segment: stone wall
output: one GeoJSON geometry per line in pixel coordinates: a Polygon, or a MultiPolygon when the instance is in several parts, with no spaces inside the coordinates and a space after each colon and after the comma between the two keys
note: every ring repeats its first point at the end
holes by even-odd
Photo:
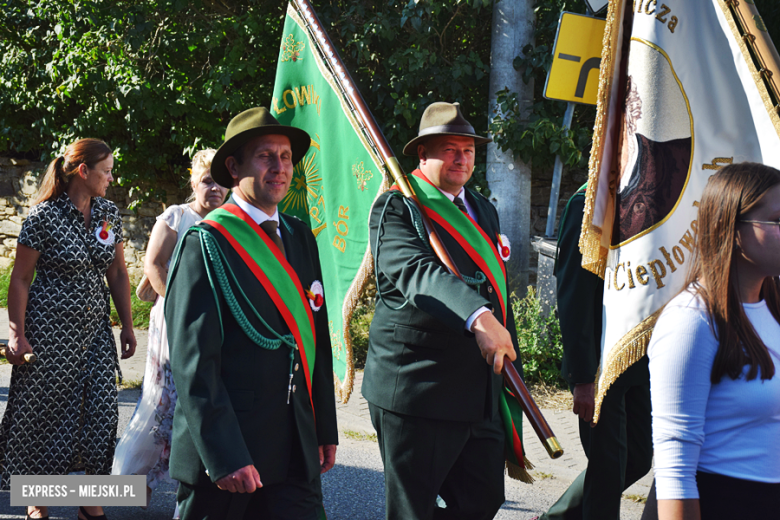
{"type": "MultiPolygon", "coordinates": [[[[13,263],[16,252],[16,243],[22,225],[37,191],[39,180],[45,171],[47,164],[27,161],[23,159],[11,159],[0,157],[0,268],[6,268],[13,263]]],[[[119,209],[123,219],[124,253],[131,281],[136,284],[143,275],[143,263],[150,233],[157,217],[168,205],[181,203],[189,194],[188,190],[183,190],[172,184],[165,184],[161,186],[167,193],[167,201],[145,203],[135,210],[127,209],[131,201],[127,189],[113,184],[107,191],[106,198],[114,202],[119,209]]]]}

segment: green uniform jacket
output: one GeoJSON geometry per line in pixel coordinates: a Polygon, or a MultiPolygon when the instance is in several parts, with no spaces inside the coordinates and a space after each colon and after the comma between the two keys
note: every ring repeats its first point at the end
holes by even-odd
{"type": "MultiPolygon", "coordinates": [[[[251,464],[255,466],[264,485],[285,481],[291,451],[299,441],[303,451],[306,474],[311,480],[320,474],[318,445],[337,444],[337,432],[330,339],[325,305],[314,314],[316,330],[316,361],[312,384],[316,423],[313,414],[299,352],[295,351],[293,383],[296,389],[291,395],[291,404],[287,404],[291,349],[283,344],[278,350],[267,350],[253,343],[242,331],[228,307],[216,281],[216,299],[205,267],[199,234],[191,231],[182,242],[179,262],[171,266],[165,304],[165,312],[173,376],[178,395],[174,418],[170,468],[171,477],[192,485],[214,482],[238,469],[251,464]]],[[[280,227],[287,257],[305,290],[322,277],[316,243],[310,229],[297,218],[281,214],[280,227]]],[[[270,326],[281,335],[289,331],[273,302],[244,262],[221,234],[212,230],[232,270],[248,298],[270,326]]],[[[247,306],[241,306],[255,330],[267,338],[273,338],[247,306]]],[[[238,288],[231,283],[236,299],[243,301],[238,288]]],[[[210,230],[209,224],[201,223],[199,227],[210,230]]]]}
{"type": "Polygon", "coordinates": [[[578,246],[585,202],[585,189],[580,189],[569,201],[560,225],[558,241],[558,254],[555,271],[557,286],[557,301],[564,353],[561,370],[562,375],[570,385],[593,383],[599,366],[601,351],[602,319],[602,306],[604,282],[599,276],[581,267],[582,257],[578,246]]]}
{"type": "MultiPolygon", "coordinates": [[[[367,401],[383,409],[398,413],[438,420],[479,421],[498,415],[498,400],[503,384],[502,376],[496,375],[482,357],[474,335],[465,329],[466,321],[473,312],[483,306],[491,308],[501,322],[497,293],[487,281],[477,291],[444,268],[426,242],[421,239],[413,225],[410,211],[397,192],[389,192],[380,196],[373,206],[370,222],[370,244],[378,266],[377,281],[384,300],[378,299],[369,337],[369,350],[365,369],[362,392],[367,401]],[[392,197],[388,204],[383,218],[382,214],[388,197],[392,197]],[[407,302],[401,310],[393,310],[407,302]]],[[[479,224],[496,245],[499,228],[498,213],[486,198],[466,189],[466,198],[476,213],[479,224]]],[[[450,235],[434,224],[455,263],[465,276],[476,277],[477,266],[450,235]]],[[[513,315],[510,307],[506,324],[517,352],[516,332],[513,315]]],[[[519,352],[515,367],[522,374],[519,352]]]]}
{"type": "MultiPolygon", "coordinates": [[[[581,266],[582,256],[579,250],[579,241],[585,202],[585,190],[581,189],[571,197],[560,225],[558,243],[559,248],[555,271],[557,286],[557,301],[564,353],[562,362],[561,373],[572,389],[577,384],[587,384],[595,381],[601,358],[602,315],[603,307],[604,280],[581,266]]],[[[646,384],[649,376],[647,366],[648,362],[646,356],[624,372],[617,384],[625,386],[646,384]]]]}

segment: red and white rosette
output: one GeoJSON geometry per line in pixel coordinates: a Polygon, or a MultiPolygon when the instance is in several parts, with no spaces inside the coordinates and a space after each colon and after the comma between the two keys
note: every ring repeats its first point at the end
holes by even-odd
{"type": "Polygon", "coordinates": [[[105,220],[100,227],[96,229],[95,234],[96,238],[101,244],[106,245],[112,245],[114,241],[115,236],[113,231],[111,231],[112,225],[105,220]]]}
{"type": "Polygon", "coordinates": [[[320,310],[324,302],[324,293],[323,286],[321,282],[315,279],[312,283],[310,288],[304,291],[307,297],[312,310],[316,312],[320,310]]]}
{"type": "Polygon", "coordinates": [[[504,262],[506,262],[509,260],[511,253],[511,246],[509,240],[506,235],[502,234],[498,234],[498,242],[497,247],[499,255],[504,262]]]}

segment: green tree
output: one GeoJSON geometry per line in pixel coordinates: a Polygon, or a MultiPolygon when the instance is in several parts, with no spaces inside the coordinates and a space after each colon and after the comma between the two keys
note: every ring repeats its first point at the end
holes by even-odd
{"type": "MultiPolygon", "coordinates": [[[[270,103],[286,2],[217,0],[94,0],[90,1],[40,0],[2,2],[4,17],[0,25],[0,153],[48,161],[79,136],[103,137],[115,149],[118,184],[131,187],[131,196],[143,199],[162,196],[155,180],[162,178],[183,182],[190,157],[199,147],[218,146],[229,118],[245,108],[270,103]]],[[[404,2],[331,0],[313,3],[361,87],[362,92],[396,151],[415,134],[423,108],[434,99],[460,100],[476,128],[486,128],[490,9],[486,0],[404,2]]],[[[484,183],[484,158],[476,176],[484,183]]],[[[407,170],[415,163],[406,159],[407,170]]]]}
{"type": "Polygon", "coordinates": [[[2,63],[0,67],[0,153],[22,155],[45,161],[61,152],[67,144],[80,137],[103,137],[116,150],[118,183],[135,190],[144,185],[142,198],[158,196],[155,180],[161,177],[174,180],[184,179],[190,156],[199,148],[218,145],[230,116],[247,107],[267,102],[271,94],[284,7],[281,3],[254,1],[229,5],[221,2],[172,0],[89,1],[43,0],[36,2],[17,1],[3,4],[4,19],[0,26],[2,63]]]}
{"type": "MultiPolygon", "coordinates": [[[[78,137],[103,137],[116,151],[118,184],[130,187],[137,200],[162,197],[157,179],[184,182],[190,157],[198,148],[219,146],[228,120],[242,109],[270,103],[287,1],[253,0],[0,0],[0,154],[48,161],[78,137]]],[[[313,0],[313,4],[391,145],[398,152],[415,135],[424,107],[436,100],[459,101],[476,129],[487,129],[492,0],[313,0]]],[[[501,146],[533,162],[535,171],[550,166],[559,151],[568,165],[582,167],[587,163],[595,108],[578,107],[570,132],[565,136],[560,127],[566,103],[544,100],[541,93],[549,66],[557,21],[562,10],[584,12],[582,1],[538,0],[536,7],[536,40],[514,62],[526,79],[535,78],[535,100],[530,121],[521,122],[512,92],[504,92],[501,99],[508,116],[490,124],[501,146]]],[[[772,0],[754,0],[776,42],[780,31],[780,7],[772,0]]],[[[486,192],[484,150],[474,171],[476,188],[486,192]]],[[[415,159],[400,157],[407,172],[415,167],[415,159]]]]}
{"type": "MultiPolygon", "coordinates": [[[[552,50],[561,12],[565,11],[585,14],[585,4],[582,0],[537,0],[535,6],[536,18],[535,25],[536,33],[535,44],[526,46],[514,62],[516,70],[521,71],[525,82],[535,79],[534,103],[531,109],[531,116],[526,120],[522,118],[515,93],[506,90],[498,95],[504,116],[495,118],[489,126],[502,150],[510,149],[525,162],[532,161],[535,169],[552,166],[556,154],[560,154],[566,166],[584,168],[588,162],[596,111],[594,106],[578,105],[570,130],[564,131],[562,127],[563,117],[567,103],[559,101],[547,100],[543,97],[543,87],[552,62],[552,50]]],[[[755,0],[755,4],[762,16],[774,42],[780,45],[780,5],[774,0],[755,0]]]]}

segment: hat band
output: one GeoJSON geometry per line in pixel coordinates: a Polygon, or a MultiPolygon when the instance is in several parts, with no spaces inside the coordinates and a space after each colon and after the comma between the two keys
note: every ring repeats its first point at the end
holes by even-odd
{"type": "Polygon", "coordinates": [[[426,129],[420,129],[418,136],[421,136],[433,134],[466,134],[475,135],[474,128],[470,125],[441,125],[424,128],[426,129]]]}

